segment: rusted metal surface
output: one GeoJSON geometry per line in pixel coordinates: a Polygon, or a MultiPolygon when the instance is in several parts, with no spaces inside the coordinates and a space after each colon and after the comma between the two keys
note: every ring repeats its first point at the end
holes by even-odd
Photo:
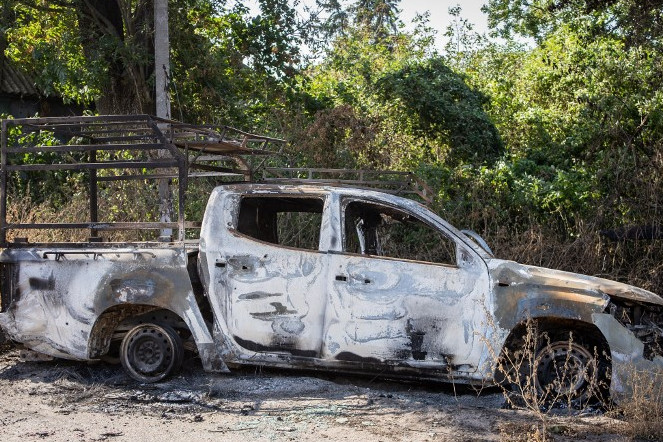
{"type": "Polygon", "coordinates": [[[222,335],[232,338],[227,350],[231,360],[288,365],[302,364],[354,371],[374,369],[392,373],[449,377],[456,381],[481,382],[491,379],[495,372],[495,359],[488,346],[498,353],[515,327],[530,319],[541,318],[599,326],[593,318],[606,312],[611,299],[653,307],[663,305],[663,301],[656,294],[631,286],[598,278],[523,265],[493,258],[458,231],[416,203],[369,191],[322,190],[316,187],[255,186],[215,191],[211,198],[201,240],[201,265],[214,310],[222,316],[222,335]],[[344,253],[342,242],[342,199],[350,197],[400,207],[434,226],[456,242],[458,249],[456,266],[447,266],[344,253]],[[325,205],[319,251],[291,250],[253,239],[237,232],[238,202],[240,195],[310,195],[324,197],[325,205]],[[309,357],[302,362],[294,357],[309,357]]]}
{"type": "Polygon", "coordinates": [[[190,170],[206,170],[206,176],[231,177],[241,180],[251,179],[252,173],[241,156],[272,155],[280,153],[283,140],[251,134],[226,126],[217,127],[190,125],[172,120],[142,115],[122,116],[32,118],[3,120],[0,144],[0,244],[7,245],[6,236],[8,230],[43,228],[36,223],[9,223],[6,218],[9,177],[28,172],[87,171],[89,182],[88,192],[89,204],[89,226],[83,226],[84,222],[55,225],[51,224],[46,228],[90,228],[90,237],[97,238],[98,230],[110,229],[133,230],[151,230],[177,228],[179,240],[183,240],[187,224],[184,216],[187,180],[197,175],[190,170]],[[163,186],[168,178],[177,178],[176,224],[171,224],[168,216],[158,220],[123,223],[99,222],[97,209],[98,183],[135,180],[157,180],[161,186],[160,198],[170,199],[163,186]],[[41,154],[42,161],[34,162],[24,160],[32,154],[41,154]],[[47,136],[52,137],[45,146],[36,141],[47,136]],[[9,137],[10,132],[15,132],[12,141],[9,137]],[[216,156],[201,156],[205,152],[216,156]],[[75,155],[84,153],[88,156],[75,155]],[[50,158],[46,163],[43,158],[50,158]]]}
{"type": "Polygon", "coordinates": [[[425,204],[430,205],[435,201],[435,194],[427,183],[411,172],[382,170],[331,169],[327,168],[291,168],[265,167],[263,171],[262,181],[267,183],[302,184],[335,185],[339,186],[373,188],[384,192],[408,197],[413,196],[419,197],[425,204]]]}
{"type": "Polygon", "coordinates": [[[214,178],[217,183],[280,179],[286,177],[293,183],[296,175],[307,181],[324,183],[328,185],[371,187],[398,194],[419,196],[426,203],[432,202],[434,194],[425,182],[409,172],[327,169],[306,169],[306,176],[302,177],[303,168],[264,168],[266,157],[282,155],[284,140],[249,133],[227,126],[191,125],[172,120],[145,115],[32,118],[3,120],[0,144],[0,245],[7,245],[7,231],[14,230],[48,228],[76,229],[83,228],[90,230],[90,238],[98,239],[100,230],[151,230],[178,229],[178,240],[184,239],[186,229],[195,228],[195,224],[188,224],[184,215],[188,181],[195,178],[214,178]],[[89,219],[76,222],[50,224],[9,222],[6,217],[9,178],[20,179],[21,174],[36,172],[58,173],[62,171],[74,171],[86,173],[88,180],[89,219]],[[159,198],[164,216],[151,220],[143,219],[130,224],[101,220],[97,205],[100,184],[111,185],[117,182],[144,180],[148,189],[155,180],[160,185],[159,198]],[[177,191],[173,215],[169,208],[173,205],[166,188],[168,179],[176,179],[177,191]],[[32,161],[34,155],[40,155],[39,161],[32,161]],[[42,144],[44,137],[51,137],[46,144],[42,144]]]}
{"type": "Polygon", "coordinates": [[[419,203],[382,192],[311,185],[241,184],[217,187],[209,198],[198,246],[139,246],[120,248],[18,248],[5,250],[0,257],[3,273],[3,300],[0,324],[9,336],[32,349],[52,356],[86,360],[103,356],[110,349],[113,333],[152,315],[174,313],[173,327],[188,329],[207,370],[226,370],[226,365],[249,364],[326,369],[481,383],[494,381],[498,356],[518,328],[530,319],[592,333],[607,348],[612,366],[611,389],[616,395],[627,391],[626,366],[646,370],[663,369],[663,299],[643,289],[598,278],[519,264],[495,258],[471,239],[419,203]],[[400,229],[380,230],[386,224],[437,234],[441,241],[431,251],[449,246],[446,254],[420,255],[433,241],[424,238],[415,250],[394,248],[400,229]]]}

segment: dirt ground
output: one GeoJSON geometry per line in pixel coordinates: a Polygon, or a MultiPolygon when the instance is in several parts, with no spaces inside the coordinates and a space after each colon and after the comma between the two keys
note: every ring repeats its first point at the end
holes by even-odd
{"type": "MultiPolygon", "coordinates": [[[[5,347],[0,350],[0,436],[2,441],[213,441],[300,441],[341,440],[369,442],[386,441],[467,441],[532,440],[539,419],[534,413],[506,408],[504,398],[499,389],[487,389],[480,394],[470,389],[455,388],[451,385],[411,384],[363,378],[253,369],[240,371],[229,375],[206,374],[195,361],[189,361],[179,376],[163,384],[139,385],[126,376],[119,365],[78,363],[58,360],[50,362],[21,362],[17,348],[5,347]]],[[[577,440],[614,441],[628,440],[624,431],[625,423],[596,412],[567,416],[550,416],[547,437],[557,441],[577,440]]]]}

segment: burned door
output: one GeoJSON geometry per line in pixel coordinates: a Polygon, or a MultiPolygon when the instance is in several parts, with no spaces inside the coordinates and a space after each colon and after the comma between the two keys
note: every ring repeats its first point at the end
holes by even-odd
{"type": "Polygon", "coordinates": [[[238,345],[252,351],[287,352],[297,355],[315,357],[319,355],[325,302],[325,253],[319,251],[319,246],[323,215],[324,198],[312,197],[264,196],[244,196],[239,203],[239,211],[235,229],[230,229],[224,249],[225,254],[220,281],[225,287],[225,314],[228,331],[238,345]]]}
{"type": "Polygon", "coordinates": [[[381,203],[346,198],[341,204],[341,221],[344,233],[343,251],[330,254],[330,296],[327,314],[323,358],[373,365],[386,363],[402,367],[438,369],[447,365],[473,372],[478,362],[472,350],[484,317],[480,303],[488,288],[487,268],[479,256],[450,235],[410,212],[381,203]]]}

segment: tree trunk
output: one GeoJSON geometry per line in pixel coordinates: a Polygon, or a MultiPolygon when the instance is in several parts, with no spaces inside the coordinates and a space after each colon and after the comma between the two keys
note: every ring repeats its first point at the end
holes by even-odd
{"type": "Polygon", "coordinates": [[[153,73],[153,15],[152,0],[139,0],[132,9],[131,0],[79,0],[81,6],[77,9],[79,16],[79,24],[84,52],[89,59],[103,57],[108,67],[107,83],[102,91],[102,95],[96,102],[97,111],[101,114],[133,114],[142,113],[155,114],[154,92],[149,86],[149,80],[153,73]],[[100,41],[113,41],[115,50],[109,50],[99,45],[100,41]]]}

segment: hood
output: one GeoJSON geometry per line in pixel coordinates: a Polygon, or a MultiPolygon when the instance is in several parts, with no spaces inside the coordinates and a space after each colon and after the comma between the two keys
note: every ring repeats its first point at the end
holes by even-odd
{"type": "Polygon", "coordinates": [[[606,279],[569,272],[534,266],[525,265],[510,261],[495,259],[490,259],[489,266],[491,275],[495,283],[512,285],[521,283],[562,288],[568,290],[599,291],[617,299],[635,301],[663,306],[663,298],[652,292],[630,285],[606,279]]]}

